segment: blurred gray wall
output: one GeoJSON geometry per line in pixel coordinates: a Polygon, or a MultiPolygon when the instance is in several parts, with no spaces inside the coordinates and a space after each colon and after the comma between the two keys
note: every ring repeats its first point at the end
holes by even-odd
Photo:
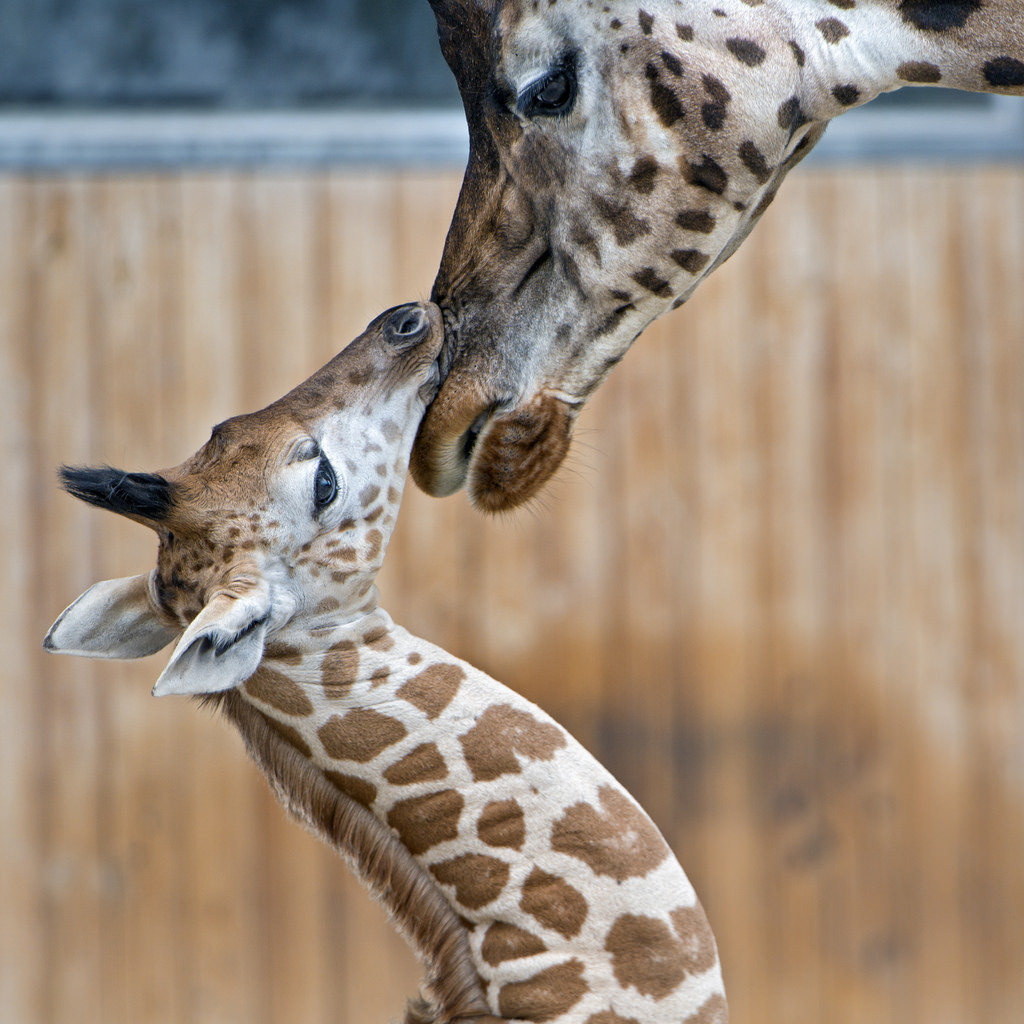
{"type": "MultiPolygon", "coordinates": [[[[0,171],[216,166],[317,165],[464,166],[468,141],[457,89],[438,47],[435,23],[427,0],[0,0],[0,171]]],[[[816,162],[881,160],[1020,161],[1024,158],[1024,102],[1018,99],[917,88],[902,90],[839,118],[810,159],[816,162]]]]}
{"type": "Polygon", "coordinates": [[[459,105],[457,90],[437,44],[435,22],[426,0],[0,0],[0,107],[62,108],[151,107],[234,109],[385,105],[459,105]]]}

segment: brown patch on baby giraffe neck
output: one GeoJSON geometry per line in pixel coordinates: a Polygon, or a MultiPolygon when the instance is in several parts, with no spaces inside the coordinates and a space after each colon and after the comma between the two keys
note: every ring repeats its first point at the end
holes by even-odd
{"type": "Polygon", "coordinates": [[[367,560],[371,562],[375,561],[380,555],[382,550],[384,537],[382,532],[376,528],[367,532],[366,539],[368,545],[366,553],[367,560]]]}
{"type": "Polygon", "coordinates": [[[261,666],[244,684],[244,689],[249,696],[290,716],[303,717],[311,715],[314,709],[312,703],[299,685],[286,676],[265,666],[261,666]]]}
{"type": "Polygon", "coordinates": [[[676,249],[669,254],[671,259],[687,272],[696,275],[710,262],[710,255],[695,249],[676,249]]]}
{"type": "Polygon", "coordinates": [[[522,771],[517,755],[527,759],[549,761],[554,757],[555,752],[566,745],[566,739],[560,728],[552,723],[540,721],[528,712],[506,705],[493,705],[485,710],[472,728],[459,737],[467,764],[476,782],[493,780],[505,774],[517,774],[522,771]]]}
{"type": "Polygon", "coordinates": [[[704,153],[700,163],[687,161],[683,170],[684,176],[689,184],[701,187],[714,194],[721,195],[725,190],[728,184],[728,173],[712,158],[704,153]]]}
{"type": "Polygon", "coordinates": [[[394,645],[394,639],[390,634],[386,627],[380,626],[370,631],[364,635],[362,639],[364,644],[371,649],[383,653],[391,650],[394,645]]]}
{"type": "Polygon", "coordinates": [[[552,826],[552,849],[582,860],[598,875],[610,876],[620,882],[632,877],[643,877],[663,862],[669,855],[668,847],[652,822],[627,796],[610,786],[599,789],[600,810],[585,802],[572,805],[552,826]]]}
{"type": "Polygon", "coordinates": [[[672,910],[669,915],[675,930],[683,946],[683,962],[687,973],[702,973],[714,965],[718,958],[716,945],[713,934],[702,907],[698,904],[690,907],[682,907],[672,910]]]}
{"type": "Polygon", "coordinates": [[[314,615],[326,615],[341,608],[341,603],[336,597],[324,597],[318,604],[314,610],[314,615]]]}
{"type": "Polygon", "coordinates": [[[985,62],[982,71],[985,79],[988,84],[998,88],[1014,88],[1024,86],[1024,61],[1008,56],[999,56],[985,62]]]}
{"type": "Polygon", "coordinates": [[[899,6],[900,14],[905,22],[923,31],[942,33],[963,27],[969,18],[983,6],[982,0],[900,0],[899,6]]]}
{"type": "Polygon", "coordinates": [[[333,715],[317,732],[328,756],[336,760],[347,760],[366,764],[388,747],[398,742],[407,735],[406,727],[398,720],[382,714],[372,709],[358,708],[343,716],[333,715]]]}
{"type": "Polygon", "coordinates": [[[321,665],[321,684],[329,697],[338,698],[345,696],[358,677],[360,659],[358,649],[354,641],[344,640],[332,646],[324,655],[321,665]]]}
{"type": "Polygon", "coordinates": [[[356,802],[368,808],[374,803],[377,793],[377,789],[372,783],[360,778],[331,770],[327,770],[323,773],[327,779],[340,790],[356,802]]]}
{"type": "Polygon", "coordinates": [[[584,964],[575,958],[567,962],[544,970],[524,981],[507,984],[501,987],[498,996],[499,1010],[503,1018],[544,1022],[557,1018],[568,1012],[590,990],[584,976],[584,964]]]}
{"type": "Polygon", "coordinates": [[[836,85],[832,90],[832,94],[838,103],[844,106],[851,106],[855,104],[860,97],[860,91],[858,87],[852,83],[836,85]]]}
{"type": "Polygon", "coordinates": [[[491,924],[484,937],[481,947],[481,955],[484,961],[493,967],[510,960],[519,959],[545,952],[547,948],[542,939],[532,933],[511,924],[499,921],[491,924]]]}
{"type": "Polygon", "coordinates": [[[652,267],[646,267],[631,275],[633,280],[643,288],[660,297],[671,297],[671,284],[659,275],[652,267]]]}
{"type": "Polygon", "coordinates": [[[387,813],[387,824],[396,830],[403,845],[416,857],[440,843],[457,838],[459,820],[464,804],[464,798],[455,790],[449,789],[399,801],[387,813]]]}
{"type": "Polygon", "coordinates": [[[468,910],[478,910],[498,897],[508,882],[510,866],[505,862],[489,856],[477,854],[465,854],[431,866],[429,870],[440,883],[454,888],[456,901],[468,910]]]}
{"type": "Polygon", "coordinates": [[[397,696],[418,708],[432,720],[436,719],[453,700],[465,676],[465,672],[458,664],[442,663],[429,666],[403,684],[397,691],[397,696]]]}
{"type": "Polygon", "coordinates": [[[760,184],[764,184],[771,175],[771,168],[763,154],[752,140],[745,140],[739,147],[738,154],[742,162],[760,184]]]}
{"type": "Polygon", "coordinates": [[[264,660],[280,661],[290,665],[298,665],[302,660],[302,653],[296,646],[280,641],[270,641],[264,647],[264,660]]]}
{"type": "Polygon", "coordinates": [[[729,1017],[725,998],[719,994],[714,994],[695,1013],[687,1017],[683,1024],[728,1024],[729,1017]]]}
{"type": "Polygon", "coordinates": [[[635,988],[643,995],[661,999],[673,992],[686,977],[683,948],[665,923],[657,919],[641,915],[623,914],[614,923],[606,936],[605,949],[611,954],[613,971],[620,986],[635,988]]]}
{"type": "Polygon", "coordinates": [[[519,907],[544,926],[557,932],[567,939],[577,935],[586,920],[589,908],[586,900],[580,892],[563,879],[535,867],[523,883],[519,907]]]}
{"type": "Polygon", "coordinates": [[[477,822],[477,836],[486,844],[493,847],[502,847],[520,850],[525,840],[526,832],[525,820],[523,810],[515,799],[500,801],[493,801],[487,804],[481,812],[477,822]]]}
{"type": "Polygon", "coordinates": [[[446,778],[448,774],[448,768],[436,744],[432,743],[422,743],[398,761],[387,768],[383,773],[384,779],[393,785],[400,786],[429,781],[436,781],[446,778]]]}
{"type": "Polygon", "coordinates": [[[720,80],[713,75],[705,74],[702,78],[703,87],[708,99],[702,104],[701,111],[702,120],[707,128],[717,131],[723,126],[727,116],[728,105],[731,100],[731,96],[728,90],[720,80]]]}

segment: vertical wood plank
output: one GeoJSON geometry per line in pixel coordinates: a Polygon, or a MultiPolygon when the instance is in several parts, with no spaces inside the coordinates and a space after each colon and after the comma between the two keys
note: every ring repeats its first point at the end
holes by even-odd
{"type": "MultiPolygon", "coordinates": [[[[95,566],[92,556],[93,520],[84,506],[58,494],[50,474],[59,460],[82,463],[87,458],[94,426],[95,386],[94,339],[89,318],[90,255],[96,239],[89,182],[75,179],[37,183],[33,190],[33,216],[38,218],[33,234],[32,337],[39,398],[34,418],[43,447],[37,457],[49,471],[41,476],[34,536],[34,558],[41,584],[41,605],[50,619],[91,582],[95,566]]],[[[98,772],[102,758],[98,732],[99,697],[95,667],[72,659],[50,658],[37,669],[41,695],[36,731],[41,759],[40,813],[42,830],[42,922],[46,962],[62,964],[46,984],[43,1018],[96,1017],[102,1013],[101,994],[95,982],[101,969],[98,893],[98,772]]]]}
{"type": "Polygon", "coordinates": [[[5,657],[0,695],[0,767],[5,781],[0,790],[0,957],[0,1019],[33,1021],[42,1019],[44,992],[44,936],[40,911],[43,881],[39,807],[41,763],[39,726],[45,681],[39,651],[46,614],[35,556],[35,511],[40,497],[39,432],[33,425],[40,400],[31,333],[32,304],[26,290],[26,267],[34,264],[34,209],[31,185],[20,178],[0,179],[0,338],[0,401],[7,412],[0,423],[0,445],[7,456],[3,502],[4,540],[0,553],[0,629],[5,657]]]}
{"type": "Polygon", "coordinates": [[[992,169],[956,207],[963,242],[959,267],[964,279],[967,359],[970,365],[968,484],[977,507],[969,539],[971,572],[969,664],[963,681],[965,706],[969,713],[966,833],[978,838],[965,850],[965,889],[961,913],[968,939],[965,945],[965,981],[969,993],[968,1012],[979,1019],[1001,1019],[1024,1003],[1024,978],[1019,951],[1024,948],[1024,925],[1012,908],[1019,904],[1002,898],[988,883],[995,879],[1011,879],[1010,890],[1019,893],[1024,882],[1011,860],[1024,847],[1024,822],[1006,804],[997,780],[1019,761],[1011,752],[1020,746],[1019,729],[1024,701],[1019,682],[1024,662],[1024,583],[1018,569],[1024,558],[1024,406],[1015,390],[1024,376],[1024,345],[1000,343],[1000,339],[1020,338],[1024,299],[1017,272],[1024,251],[1019,227],[1024,221],[1024,190],[1017,174],[992,169]]]}
{"type": "Polygon", "coordinates": [[[886,676],[879,637],[884,634],[886,615],[883,551],[883,499],[882,452],[886,444],[879,393],[886,349],[903,343],[887,325],[887,290],[897,287],[904,250],[889,245],[879,202],[893,187],[886,175],[864,180],[847,173],[831,183],[828,231],[843,244],[836,246],[835,273],[828,283],[834,371],[833,495],[830,536],[832,564],[830,647],[824,663],[835,671],[833,700],[849,712],[844,747],[848,751],[844,774],[851,799],[846,806],[851,822],[838,822],[845,855],[831,881],[840,884],[842,917],[829,932],[845,945],[845,960],[857,966],[842,979],[841,1020],[898,1020],[891,989],[892,962],[899,954],[899,923],[893,919],[894,881],[884,866],[892,861],[893,844],[891,815],[886,812],[891,796],[885,778],[891,766],[885,757],[889,746],[899,742],[900,727],[878,710],[886,676]]]}
{"type": "Polygon", "coordinates": [[[964,466],[961,445],[964,434],[962,393],[963,367],[957,345],[965,330],[960,279],[952,255],[956,242],[956,226],[951,217],[952,196],[946,182],[931,190],[919,177],[908,175],[905,197],[908,215],[915,228],[915,258],[907,269],[908,297],[914,322],[909,351],[911,382],[909,401],[912,446],[909,548],[911,557],[913,625],[907,638],[911,668],[909,695],[931,728],[911,741],[915,756],[911,770],[912,802],[908,808],[920,862],[917,912],[921,923],[917,1012],[925,1019],[952,1022],[964,1019],[963,972],[953,966],[963,964],[956,885],[960,854],[958,839],[963,827],[962,772],[953,776],[942,790],[933,785],[934,773],[925,743],[929,733],[941,742],[949,759],[961,759],[963,738],[959,680],[964,670],[964,628],[962,553],[959,549],[961,504],[971,496],[955,473],[964,466]],[[947,971],[942,987],[923,984],[924,978],[940,976],[947,971]],[[943,302],[937,302],[936,288],[941,289],[943,302]]]}

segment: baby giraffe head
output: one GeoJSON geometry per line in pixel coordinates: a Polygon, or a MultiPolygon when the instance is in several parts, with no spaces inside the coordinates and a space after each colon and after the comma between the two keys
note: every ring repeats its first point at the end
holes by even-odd
{"type": "Polygon", "coordinates": [[[386,311],[328,364],[268,408],[221,423],[198,453],[176,467],[156,474],[123,472],[109,468],[62,468],[62,484],[72,495],[151,527],[160,536],[156,569],[142,575],[98,583],[83,593],[54,623],[43,644],[50,651],[106,658],[133,658],[149,655],[178,640],[171,659],[153,693],[206,693],[231,689],[254,673],[271,638],[311,634],[370,612],[376,604],[375,578],[395,522],[415,431],[440,382],[437,361],[444,336],[439,310],[431,304],[411,304],[386,311]]]}

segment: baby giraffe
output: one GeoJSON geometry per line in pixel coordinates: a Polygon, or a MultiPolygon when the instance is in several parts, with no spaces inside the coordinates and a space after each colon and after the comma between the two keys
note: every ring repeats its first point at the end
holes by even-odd
{"type": "Polygon", "coordinates": [[[388,311],[320,371],[263,411],[227,420],[191,459],[161,474],[125,473],[110,469],[62,469],[63,486],[73,495],[143,523],[160,536],[155,571],[93,585],[58,618],[44,642],[50,651],[109,658],[143,657],[177,641],[153,693],[201,695],[227,713],[286,808],[344,856],[426,964],[425,996],[409,1005],[406,1023],[509,1020],[585,1024],[724,1024],[727,1012],[715,942],[693,889],[655,825],[607,771],[542,710],[474,668],[400,628],[378,605],[375,581],[396,518],[414,435],[427,403],[438,389],[443,326],[437,307],[416,303],[388,311]]]}

